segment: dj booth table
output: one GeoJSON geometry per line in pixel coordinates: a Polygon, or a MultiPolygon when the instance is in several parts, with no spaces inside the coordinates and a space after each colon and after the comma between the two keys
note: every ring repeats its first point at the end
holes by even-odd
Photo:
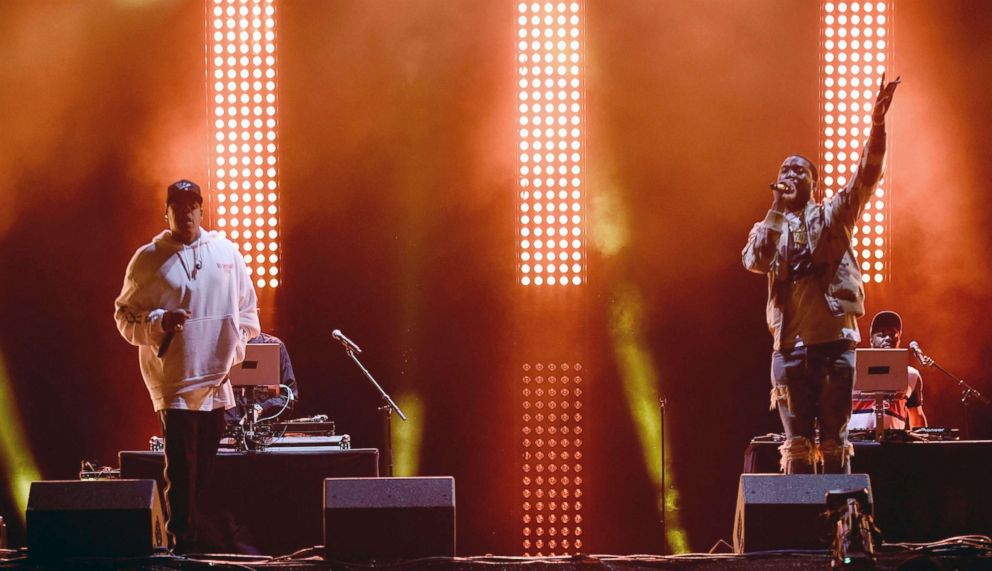
{"type": "MultiPolygon", "coordinates": [[[[213,477],[202,496],[206,550],[219,553],[240,553],[282,555],[323,543],[323,479],[330,477],[378,477],[378,449],[351,449],[347,450],[239,452],[220,450],[213,477]]],[[[164,490],[163,469],[164,461],[163,452],[121,451],[119,457],[122,478],[157,479],[160,491],[164,490]]]]}
{"type": "MultiPolygon", "coordinates": [[[[992,441],[945,441],[941,442],[854,442],[855,453],[851,464],[853,473],[868,473],[871,482],[876,523],[882,531],[885,540],[891,542],[926,542],[959,535],[973,534],[992,535],[992,441]]],[[[779,473],[779,442],[752,441],[745,452],[744,473],[779,473]]]]}

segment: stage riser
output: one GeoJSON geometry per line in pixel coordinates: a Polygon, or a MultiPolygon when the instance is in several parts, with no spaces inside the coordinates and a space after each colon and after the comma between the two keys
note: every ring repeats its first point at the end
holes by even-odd
{"type": "MultiPolygon", "coordinates": [[[[869,474],[872,485],[875,520],[886,542],[929,542],[960,535],[976,534],[992,536],[992,495],[989,491],[992,474],[989,459],[992,455],[992,441],[954,441],[946,442],[874,443],[875,442],[854,442],[855,456],[851,459],[853,472],[869,474]]],[[[745,455],[744,473],[777,473],[779,465],[778,442],[751,442],[745,455]]]]}

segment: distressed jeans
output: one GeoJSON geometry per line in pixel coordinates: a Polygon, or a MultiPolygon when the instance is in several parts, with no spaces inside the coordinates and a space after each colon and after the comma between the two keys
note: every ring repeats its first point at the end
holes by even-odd
{"type": "Polygon", "coordinates": [[[781,469],[788,474],[814,473],[817,463],[822,460],[822,473],[850,473],[849,457],[854,453],[848,439],[848,423],[851,416],[855,346],[845,339],[833,342],[773,351],[771,370],[771,408],[777,408],[785,431],[786,441],[779,449],[781,453],[781,469]],[[817,422],[819,426],[819,447],[815,446],[817,422]]]}

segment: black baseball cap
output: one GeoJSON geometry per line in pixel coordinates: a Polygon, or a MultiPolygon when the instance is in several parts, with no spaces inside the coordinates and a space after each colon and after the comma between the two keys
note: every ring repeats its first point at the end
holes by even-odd
{"type": "Polygon", "coordinates": [[[166,206],[178,198],[193,195],[198,202],[202,204],[203,200],[200,187],[193,181],[182,179],[171,184],[167,190],[166,206]]]}
{"type": "Polygon", "coordinates": [[[871,324],[870,332],[874,333],[878,330],[884,327],[892,327],[900,331],[902,330],[902,320],[899,314],[893,311],[886,310],[878,313],[873,317],[871,324]]]}

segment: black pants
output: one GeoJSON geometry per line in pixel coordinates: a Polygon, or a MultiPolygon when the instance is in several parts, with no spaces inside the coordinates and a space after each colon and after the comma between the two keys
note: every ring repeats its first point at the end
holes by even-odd
{"type": "Polygon", "coordinates": [[[167,409],[159,412],[165,440],[165,493],[168,530],[178,546],[192,546],[197,541],[198,507],[201,503],[200,495],[203,491],[211,474],[224,426],[224,410],[203,411],[173,410],[167,409]]]}

